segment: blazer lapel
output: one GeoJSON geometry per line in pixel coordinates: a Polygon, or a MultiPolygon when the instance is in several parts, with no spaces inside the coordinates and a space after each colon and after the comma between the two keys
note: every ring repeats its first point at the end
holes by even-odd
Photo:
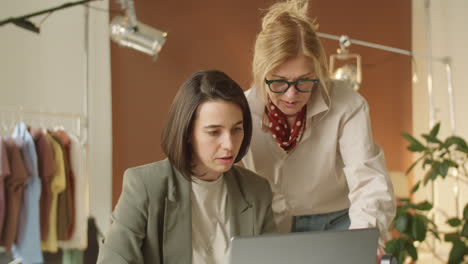
{"type": "Polygon", "coordinates": [[[192,237],[191,214],[191,183],[183,177],[181,173],[171,166],[172,174],[168,180],[168,194],[165,200],[164,225],[163,238],[163,256],[165,264],[180,263],[192,263],[192,237]]]}
{"type": "Polygon", "coordinates": [[[234,169],[232,169],[225,173],[225,178],[228,192],[227,209],[226,211],[230,213],[231,231],[234,236],[251,236],[255,234],[254,229],[254,221],[253,204],[249,201],[246,198],[238,178],[234,169]]]}

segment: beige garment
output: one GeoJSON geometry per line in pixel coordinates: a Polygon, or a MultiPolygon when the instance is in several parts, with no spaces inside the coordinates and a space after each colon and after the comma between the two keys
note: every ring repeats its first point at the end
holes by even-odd
{"type": "Polygon", "coordinates": [[[58,195],[65,190],[66,186],[66,178],[65,170],[64,155],[61,147],[59,143],[48,133],[46,134],[52,145],[54,153],[55,164],[56,170],[51,182],[51,188],[52,196],[49,219],[49,224],[47,240],[41,242],[41,247],[43,251],[52,252],[54,253],[58,251],[57,236],[57,207],[58,195]]]}
{"type": "Polygon", "coordinates": [[[262,131],[262,121],[264,110],[263,100],[258,90],[254,88],[248,91],[247,96],[253,118],[253,135],[249,152],[243,160],[245,167],[268,179],[271,185],[274,195],[272,207],[279,230],[283,232],[290,232],[292,216],[328,213],[348,208],[352,228],[378,227],[381,231],[381,235],[386,236],[390,224],[395,214],[395,201],[393,188],[388,175],[382,150],[373,140],[367,103],[363,97],[343,83],[334,81],[330,86],[330,105],[319,90],[313,91],[307,107],[307,118],[306,127],[303,137],[295,149],[288,154],[281,149],[268,131],[262,131]]]}
{"type": "Polygon", "coordinates": [[[229,217],[226,213],[227,190],[223,175],[215,181],[204,181],[192,176],[191,206],[192,212],[192,264],[217,264],[228,263],[229,247],[231,237],[229,217]]]}

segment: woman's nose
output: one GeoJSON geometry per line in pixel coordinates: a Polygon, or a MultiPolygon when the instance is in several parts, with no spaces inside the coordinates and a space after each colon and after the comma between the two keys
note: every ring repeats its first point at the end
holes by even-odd
{"type": "Polygon", "coordinates": [[[289,88],[284,94],[286,97],[291,98],[296,96],[298,92],[296,88],[296,84],[291,84],[291,86],[289,88]]]}
{"type": "Polygon", "coordinates": [[[222,146],[223,148],[228,150],[232,150],[233,144],[233,139],[231,134],[229,133],[225,133],[227,134],[223,137],[222,146]]]}

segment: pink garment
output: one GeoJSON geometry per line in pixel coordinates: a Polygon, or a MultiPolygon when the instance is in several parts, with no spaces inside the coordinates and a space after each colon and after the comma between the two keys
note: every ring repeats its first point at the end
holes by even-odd
{"type": "Polygon", "coordinates": [[[0,239],[2,236],[2,231],[4,222],[6,215],[6,209],[5,190],[6,192],[4,185],[5,178],[9,176],[10,174],[10,168],[8,160],[7,152],[5,143],[4,142],[2,137],[0,137],[0,239]]]}

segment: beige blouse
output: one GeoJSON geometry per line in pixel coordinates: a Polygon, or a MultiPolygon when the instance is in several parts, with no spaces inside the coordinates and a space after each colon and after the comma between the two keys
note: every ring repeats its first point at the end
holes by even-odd
{"type": "Polygon", "coordinates": [[[382,150],[373,140],[367,103],[363,97],[352,89],[339,82],[332,82],[330,89],[330,104],[318,89],[313,91],[307,107],[307,117],[306,128],[301,140],[295,149],[288,154],[282,150],[269,132],[261,130],[264,110],[263,100],[258,90],[254,88],[246,92],[253,118],[253,135],[249,152],[243,160],[244,166],[262,176],[270,182],[274,195],[272,207],[279,230],[283,232],[290,232],[292,216],[328,213],[348,208],[352,228],[378,227],[384,237],[395,213],[395,201],[393,188],[388,175],[382,150]]]}
{"type": "Polygon", "coordinates": [[[227,190],[223,175],[215,181],[204,181],[192,176],[191,206],[192,210],[192,264],[217,264],[228,263],[229,245],[231,236],[229,218],[226,212],[227,190]]]}

